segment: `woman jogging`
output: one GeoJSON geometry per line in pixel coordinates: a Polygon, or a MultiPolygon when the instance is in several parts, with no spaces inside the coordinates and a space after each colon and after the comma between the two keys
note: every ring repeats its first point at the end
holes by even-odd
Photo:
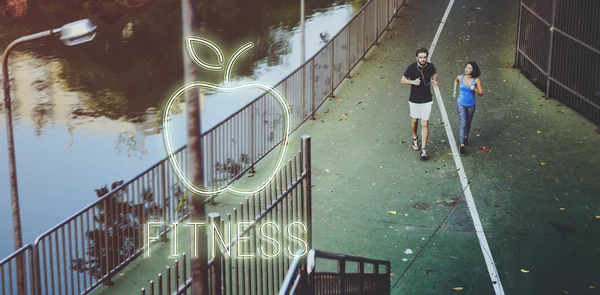
{"type": "Polygon", "coordinates": [[[457,110],[460,121],[460,127],[459,131],[460,141],[460,156],[466,156],[466,150],[465,145],[468,145],[468,138],[471,127],[471,122],[472,122],[476,107],[475,98],[475,93],[481,97],[483,94],[482,85],[479,77],[481,73],[478,66],[475,62],[471,61],[467,63],[465,70],[465,74],[457,76],[454,83],[454,88],[453,97],[456,98],[457,94],[457,86],[460,85],[460,90],[457,101],[457,110]]]}

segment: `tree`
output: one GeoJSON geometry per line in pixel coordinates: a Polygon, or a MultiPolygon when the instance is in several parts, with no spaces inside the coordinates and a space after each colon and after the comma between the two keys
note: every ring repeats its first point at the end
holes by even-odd
{"type": "MultiPolygon", "coordinates": [[[[88,259],[80,258],[71,260],[71,269],[99,278],[114,269],[118,264],[126,259],[142,247],[144,241],[143,236],[144,224],[163,209],[155,201],[154,194],[150,188],[142,189],[139,203],[128,202],[123,190],[106,197],[104,196],[121,185],[125,181],[118,181],[113,183],[110,190],[106,186],[95,190],[98,198],[104,197],[104,201],[97,203],[96,208],[98,214],[93,217],[94,227],[86,232],[86,237],[89,241],[89,246],[86,252],[88,259]]],[[[110,277],[105,284],[110,285],[110,277]]]]}

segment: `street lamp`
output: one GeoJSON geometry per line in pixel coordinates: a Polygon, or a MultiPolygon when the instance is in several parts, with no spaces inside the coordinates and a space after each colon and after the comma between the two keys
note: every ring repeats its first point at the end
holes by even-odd
{"type": "MultiPolygon", "coordinates": [[[[8,148],[9,166],[11,195],[13,222],[13,230],[15,247],[15,251],[21,249],[22,243],[19,202],[16,166],[14,146],[14,139],[12,121],[12,116],[9,75],[8,70],[8,58],[12,49],[19,44],[49,36],[59,36],[65,45],[72,46],[90,41],[96,36],[96,28],[88,18],[67,24],[60,28],[37,33],[19,38],[8,45],[2,56],[2,67],[4,91],[4,103],[6,111],[6,117],[8,148]]],[[[22,271],[22,260],[18,256],[18,274],[19,294],[25,294],[25,283],[22,271]]]]}

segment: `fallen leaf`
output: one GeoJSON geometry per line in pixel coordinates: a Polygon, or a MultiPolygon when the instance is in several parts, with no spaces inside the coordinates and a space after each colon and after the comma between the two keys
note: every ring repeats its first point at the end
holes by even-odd
{"type": "Polygon", "coordinates": [[[535,131],[539,134],[543,132],[539,130],[535,131]]]}
{"type": "Polygon", "coordinates": [[[440,141],[445,142],[447,141],[443,139],[440,141]]]}
{"type": "Polygon", "coordinates": [[[463,60],[456,60],[459,62],[463,62],[463,60]]]}
{"type": "Polygon", "coordinates": [[[330,172],[330,170],[328,169],[323,170],[326,172],[330,172]]]}
{"type": "Polygon", "coordinates": [[[531,271],[524,269],[520,269],[521,272],[525,273],[529,273],[531,271]]]}
{"type": "Polygon", "coordinates": [[[559,208],[559,210],[563,211],[567,208],[559,208]]]}
{"type": "Polygon", "coordinates": [[[452,288],[453,290],[458,291],[463,290],[463,287],[456,287],[452,288]]]}
{"type": "Polygon", "coordinates": [[[591,285],[590,284],[589,289],[595,289],[595,286],[591,285]]]}
{"type": "Polygon", "coordinates": [[[407,248],[404,252],[404,254],[413,254],[413,251],[412,250],[408,248],[408,250],[407,248]]]}
{"type": "Polygon", "coordinates": [[[452,153],[448,153],[448,156],[452,156],[453,154],[452,153]]]}
{"type": "Polygon", "coordinates": [[[600,219],[600,215],[596,215],[596,217],[595,215],[596,219],[600,219]]]}
{"type": "Polygon", "coordinates": [[[365,101],[361,100],[356,104],[361,104],[365,101]]]}
{"type": "Polygon", "coordinates": [[[490,152],[490,149],[484,146],[484,147],[481,148],[482,151],[486,152],[490,152]]]}
{"type": "Polygon", "coordinates": [[[388,211],[388,213],[393,215],[397,215],[397,211],[393,210],[392,211],[388,211]]]}
{"type": "Polygon", "coordinates": [[[539,163],[543,166],[545,166],[547,164],[544,162],[539,163]]]}

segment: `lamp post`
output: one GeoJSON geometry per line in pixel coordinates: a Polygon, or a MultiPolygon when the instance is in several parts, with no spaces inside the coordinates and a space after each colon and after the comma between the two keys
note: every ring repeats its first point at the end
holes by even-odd
{"type": "Polygon", "coordinates": [[[305,0],[301,0],[301,19],[300,24],[301,34],[300,39],[301,37],[301,64],[304,64],[306,60],[305,53],[305,23],[304,25],[305,19],[305,0]]]}
{"type": "MultiPolygon", "coordinates": [[[[88,18],[67,24],[60,28],[37,33],[19,38],[10,43],[5,50],[2,56],[2,65],[4,96],[4,104],[6,111],[6,118],[8,149],[11,196],[13,223],[13,228],[15,251],[19,250],[22,246],[22,241],[19,202],[16,166],[12,117],[10,86],[8,68],[8,59],[11,52],[16,46],[22,43],[50,36],[59,36],[65,45],[70,46],[76,45],[90,41],[96,36],[96,28],[88,18]]],[[[25,282],[24,278],[22,257],[18,256],[17,263],[19,294],[25,294],[25,282]]]]}

